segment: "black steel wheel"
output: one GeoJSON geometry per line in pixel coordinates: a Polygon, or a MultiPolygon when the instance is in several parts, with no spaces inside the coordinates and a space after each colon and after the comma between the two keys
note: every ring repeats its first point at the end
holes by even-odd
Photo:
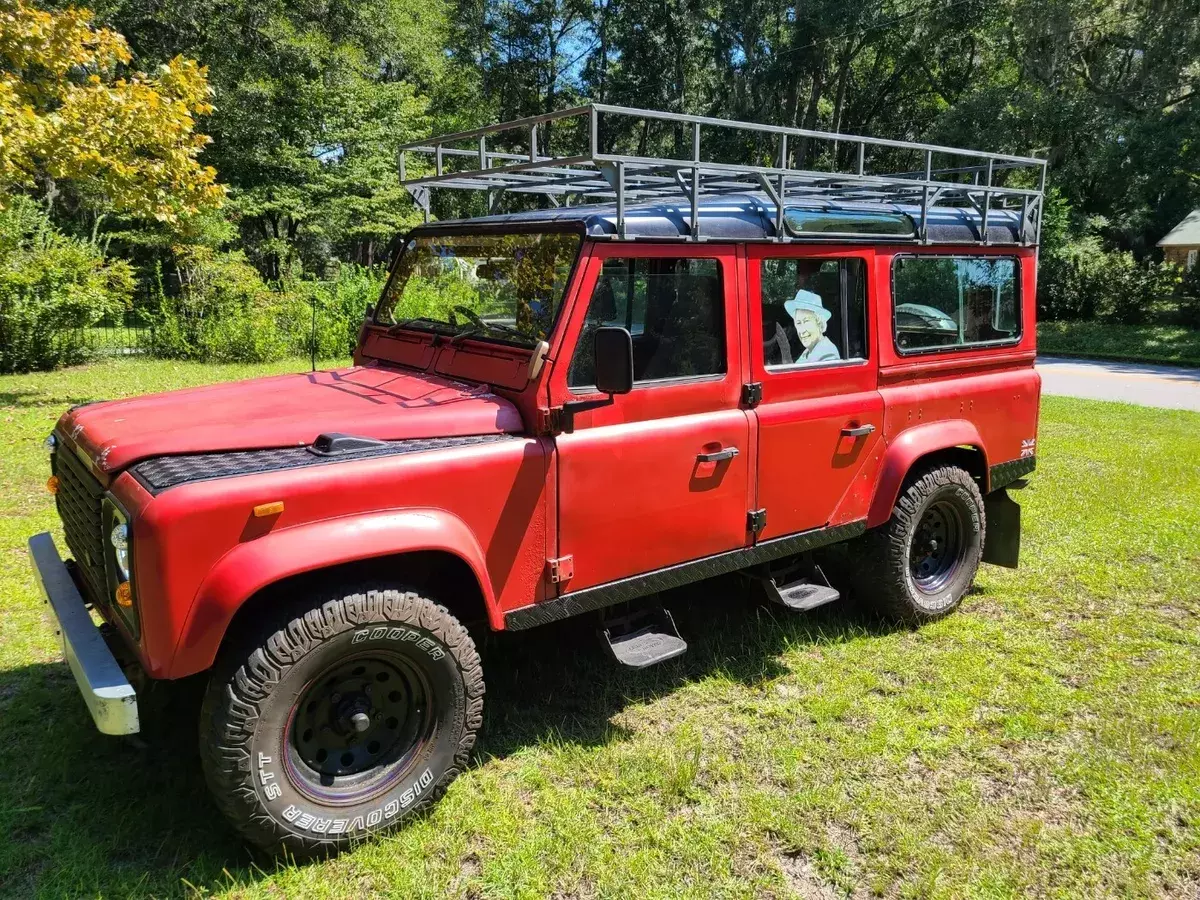
{"type": "Polygon", "coordinates": [[[432,694],[423,675],[399,655],[378,650],[375,654],[354,656],[318,675],[302,692],[289,717],[285,739],[287,773],[300,791],[320,802],[350,802],[386,791],[393,780],[402,777],[433,733],[432,694]]]}
{"type": "Polygon", "coordinates": [[[917,474],[902,491],[887,523],[864,536],[860,548],[864,557],[856,578],[857,593],[889,618],[916,625],[946,615],[957,607],[973,581],[980,563],[986,528],[983,500],[976,482],[967,471],[954,466],[938,466],[917,474]]]}
{"type": "Polygon", "coordinates": [[[391,829],[437,800],[466,764],[481,722],[484,686],[478,654],[465,628],[444,608],[412,591],[372,590],[281,616],[223,651],[211,679],[201,714],[201,752],[206,777],[218,805],[248,841],[271,852],[306,857],[331,853],[351,843],[391,829]]]}
{"type": "Polygon", "coordinates": [[[928,505],[917,524],[911,543],[909,564],[912,577],[917,589],[928,595],[936,595],[952,580],[962,564],[962,541],[964,529],[961,512],[956,503],[946,500],[939,500],[928,505]]]}

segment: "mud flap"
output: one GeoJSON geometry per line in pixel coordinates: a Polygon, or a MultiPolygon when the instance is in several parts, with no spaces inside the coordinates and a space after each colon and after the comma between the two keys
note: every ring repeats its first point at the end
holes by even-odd
{"type": "Polygon", "coordinates": [[[1004,488],[989,493],[984,499],[986,522],[986,538],[982,556],[983,562],[1014,569],[1018,567],[1020,543],[1020,505],[1010,497],[1004,488]]]}

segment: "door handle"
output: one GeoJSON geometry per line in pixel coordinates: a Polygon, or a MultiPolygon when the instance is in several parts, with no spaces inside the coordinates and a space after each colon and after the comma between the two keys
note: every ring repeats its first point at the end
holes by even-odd
{"type": "Polygon", "coordinates": [[[737,456],[739,452],[737,447],[727,447],[718,451],[702,453],[698,454],[696,458],[698,462],[716,462],[728,460],[737,456]]]}
{"type": "Polygon", "coordinates": [[[841,429],[841,435],[845,437],[851,437],[856,438],[865,436],[873,433],[876,429],[873,424],[866,424],[855,427],[845,427],[841,429]]]}

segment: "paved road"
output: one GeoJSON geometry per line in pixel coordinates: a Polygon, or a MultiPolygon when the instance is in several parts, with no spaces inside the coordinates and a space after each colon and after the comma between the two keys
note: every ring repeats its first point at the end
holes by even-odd
{"type": "Polygon", "coordinates": [[[1082,360],[1039,356],[1036,367],[1042,375],[1042,393],[1124,402],[1147,406],[1184,409],[1200,411],[1200,368],[1191,368],[1092,360],[1082,360]]]}

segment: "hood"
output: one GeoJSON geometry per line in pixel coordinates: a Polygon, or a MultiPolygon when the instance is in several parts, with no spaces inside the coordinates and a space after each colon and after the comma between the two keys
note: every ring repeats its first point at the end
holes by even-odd
{"type": "Polygon", "coordinates": [[[369,366],[309,373],[268,377],[90,404],[72,409],[61,418],[58,428],[93,458],[99,470],[112,474],[139,460],[164,455],[274,448],[310,444],[320,433],[339,432],[386,440],[521,432],[523,425],[516,407],[484,386],[459,382],[437,375],[369,366]]]}

